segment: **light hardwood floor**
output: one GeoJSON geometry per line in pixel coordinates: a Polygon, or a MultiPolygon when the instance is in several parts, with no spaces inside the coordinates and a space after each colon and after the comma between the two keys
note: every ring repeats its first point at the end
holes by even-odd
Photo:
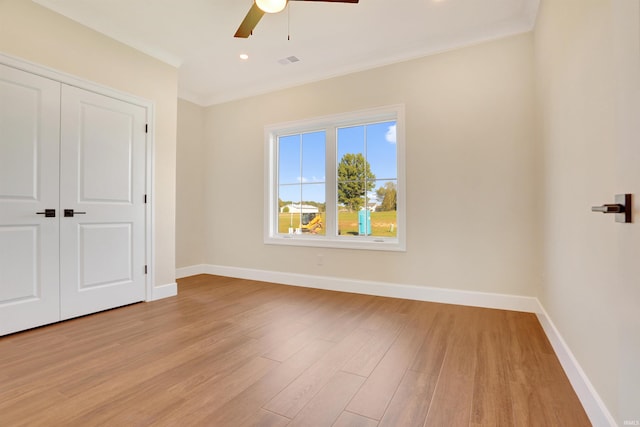
{"type": "Polygon", "coordinates": [[[178,297],[129,306],[0,338],[0,426],[254,426],[569,426],[586,426],[590,424],[534,314],[530,314],[325,291],[203,275],[180,280],[178,297]]]}

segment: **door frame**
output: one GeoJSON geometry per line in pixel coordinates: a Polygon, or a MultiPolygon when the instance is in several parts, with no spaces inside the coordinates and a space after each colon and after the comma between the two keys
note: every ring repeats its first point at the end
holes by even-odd
{"type": "Polygon", "coordinates": [[[145,277],[145,301],[151,301],[155,299],[153,294],[154,274],[154,213],[153,193],[154,187],[153,183],[155,126],[155,102],[96,83],[44,66],[15,57],[0,52],[0,64],[15,68],[33,74],[85,90],[133,104],[144,108],[146,112],[147,131],[145,145],[145,192],[147,196],[147,207],[145,213],[145,263],[147,270],[145,277]]]}

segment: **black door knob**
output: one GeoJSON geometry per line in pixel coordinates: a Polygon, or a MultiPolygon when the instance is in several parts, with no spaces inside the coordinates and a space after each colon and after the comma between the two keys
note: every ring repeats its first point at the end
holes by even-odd
{"type": "Polygon", "coordinates": [[[44,215],[48,218],[55,217],[56,215],[55,209],[45,209],[44,212],[36,212],[36,214],[40,215],[44,215]]]}
{"type": "Polygon", "coordinates": [[[74,217],[74,215],[85,214],[87,213],[85,212],[75,212],[74,209],[64,209],[64,217],[74,217]]]}

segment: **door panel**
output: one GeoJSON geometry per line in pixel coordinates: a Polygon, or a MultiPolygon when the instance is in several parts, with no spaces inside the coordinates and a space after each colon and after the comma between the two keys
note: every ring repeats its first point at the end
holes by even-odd
{"type": "Polygon", "coordinates": [[[0,65],[0,336],[59,320],[59,208],[59,128],[60,84],[51,80],[0,65]],[[36,214],[47,209],[56,209],[56,218],[36,214]]]}
{"type": "Polygon", "coordinates": [[[145,206],[144,201],[145,179],[146,110],[141,107],[69,86],[63,85],[62,93],[61,166],[61,209],[72,209],[80,214],[61,218],[61,315],[64,319],[144,300],[145,295],[144,264],[145,254],[145,206]]]}
{"type": "Polygon", "coordinates": [[[0,270],[2,274],[2,287],[0,287],[0,301],[11,303],[22,302],[40,298],[42,293],[38,281],[38,273],[39,233],[38,226],[2,226],[0,230],[0,251],[3,255],[0,259],[0,270]]]}
{"type": "MultiPolygon", "coordinates": [[[[42,122],[40,98],[42,90],[39,79],[27,78],[32,81],[25,85],[17,81],[13,70],[3,67],[3,78],[0,82],[0,93],[2,101],[0,105],[0,115],[2,134],[2,144],[0,144],[0,197],[5,200],[37,200],[38,158],[39,145],[38,134],[42,122]]],[[[59,87],[52,90],[59,91],[59,87]]]]}
{"type": "Polygon", "coordinates": [[[106,109],[101,106],[85,103],[80,106],[80,119],[83,124],[79,147],[79,202],[84,203],[99,202],[132,203],[132,161],[134,137],[134,117],[128,112],[123,112],[106,109]]]}
{"type": "Polygon", "coordinates": [[[131,249],[134,245],[133,236],[133,224],[129,223],[120,224],[90,224],[80,225],[79,243],[80,247],[79,278],[80,276],[79,289],[84,290],[94,287],[117,285],[133,281],[132,258],[131,249]],[[111,254],[107,257],[104,256],[105,252],[111,254]]]}

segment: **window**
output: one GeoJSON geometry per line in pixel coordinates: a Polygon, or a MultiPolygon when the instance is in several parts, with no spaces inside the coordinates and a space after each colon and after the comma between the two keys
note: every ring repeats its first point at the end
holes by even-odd
{"type": "Polygon", "coordinates": [[[400,105],[392,106],[266,127],[265,243],[274,244],[382,250],[405,250],[404,173],[404,108],[400,105]]]}

